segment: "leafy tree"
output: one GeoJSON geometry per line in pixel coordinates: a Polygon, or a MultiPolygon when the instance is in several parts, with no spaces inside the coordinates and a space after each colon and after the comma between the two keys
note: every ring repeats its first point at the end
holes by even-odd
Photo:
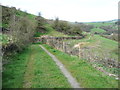
{"type": "Polygon", "coordinates": [[[76,35],[82,35],[82,31],[80,25],[76,24],[74,25],[72,25],[72,26],[69,32],[71,33],[69,34],[76,35]]]}
{"type": "Polygon", "coordinates": [[[69,24],[65,21],[59,21],[59,27],[58,31],[60,31],[66,33],[67,33],[67,32],[70,28],[69,24]]]}
{"type": "Polygon", "coordinates": [[[14,43],[18,48],[18,50],[20,50],[31,42],[33,36],[35,32],[34,27],[35,29],[35,23],[31,21],[28,17],[22,17],[20,18],[14,15],[13,16],[11,19],[9,24],[10,28],[10,35],[11,41],[9,42],[13,44],[14,43]],[[17,19],[18,18],[20,19],[17,19]]]}

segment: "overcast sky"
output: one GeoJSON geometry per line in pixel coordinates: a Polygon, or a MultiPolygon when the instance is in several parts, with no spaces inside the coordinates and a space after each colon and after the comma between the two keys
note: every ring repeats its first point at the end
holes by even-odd
{"type": "Polygon", "coordinates": [[[37,15],[39,11],[40,13],[41,11],[42,16],[48,19],[54,19],[55,17],[59,17],[59,19],[64,20],[75,22],[75,21],[82,22],[100,21],[104,21],[108,20],[117,19],[118,17],[118,3],[120,0],[0,0],[0,3],[3,5],[13,6],[17,8],[19,8],[24,11],[26,10],[28,12],[37,15]]]}

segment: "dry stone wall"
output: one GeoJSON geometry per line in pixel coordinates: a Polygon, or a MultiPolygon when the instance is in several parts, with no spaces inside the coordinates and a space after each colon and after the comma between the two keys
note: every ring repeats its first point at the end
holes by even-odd
{"type": "Polygon", "coordinates": [[[81,43],[75,46],[76,47],[71,46],[69,42],[65,42],[64,40],[76,39],[77,40],[84,38],[85,37],[57,37],[47,36],[43,36],[38,38],[37,39],[36,37],[35,42],[41,42],[45,44],[47,44],[59,50],[69,54],[72,55],[78,56],[84,58],[90,62],[98,63],[110,68],[119,68],[118,61],[113,58],[109,58],[106,53],[102,53],[101,57],[96,53],[98,52],[93,52],[90,48],[89,50],[89,46],[88,48],[81,48],[81,44],[82,45],[85,43],[81,43]]]}

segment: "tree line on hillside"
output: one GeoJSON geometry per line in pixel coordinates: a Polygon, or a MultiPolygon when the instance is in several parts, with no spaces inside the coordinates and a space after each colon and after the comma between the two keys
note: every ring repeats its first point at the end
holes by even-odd
{"type": "Polygon", "coordinates": [[[62,32],[69,35],[82,35],[82,31],[84,31],[89,32],[91,28],[92,30],[93,26],[91,25],[87,25],[80,23],[72,23],[65,21],[59,20],[59,18],[56,18],[52,24],[52,27],[56,30],[60,32],[62,32]]]}
{"type": "Polygon", "coordinates": [[[106,21],[105,23],[104,21],[102,26],[96,27],[96,26],[84,23],[74,22],[76,23],[71,23],[66,21],[60,20],[59,19],[59,18],[54,19],[56,20],[49,20],[48,22],[53,25],[51,26],[56,30],[63,33],[70,35],[82,35],[83,30],[84,32],[88,32],[91,33],[91,31],[93,28],[97,28],[95,29],[99,28],[104,30],[106,32],[97,32],[97,31],[92,34],[97,34],[109,39],[111,39],[117,41],[118,41],[118,33],[119,33],[117,28],[118,22],[111,23],[111,25],[103,25],[106,24],[106,21]]]}

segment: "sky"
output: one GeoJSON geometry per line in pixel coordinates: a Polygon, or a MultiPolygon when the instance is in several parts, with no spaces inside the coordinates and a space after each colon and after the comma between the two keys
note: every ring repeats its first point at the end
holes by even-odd
{"type": "Polygon", "coordinates": [[[0,3],[3,5],[11,7],[12,6],[16,7],[17,9],[19,8],[24,11],[28,11],[26,12],[33,14],[38,15],[38,12],[41,12],[41,14],[44,18],[51,19],[55,19],[57,16],[60,20],[64,20],[73,22],[77,21],[78,22],[85,22],[100,21],[104,21],[116,19],[118,18],[118,3],[120,0],[0,0],[0,3]]]}

